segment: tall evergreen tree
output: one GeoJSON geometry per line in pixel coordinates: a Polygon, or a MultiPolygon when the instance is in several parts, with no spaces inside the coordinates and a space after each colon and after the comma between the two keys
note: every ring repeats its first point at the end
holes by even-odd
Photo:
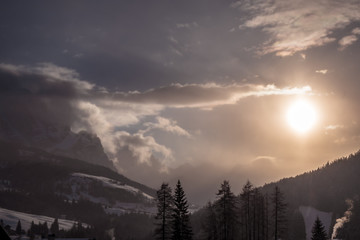
{"type": "Polygon", "coordinates": [[[29,239],[33,239],[35,234],[35,225],[33,220],[31,223],[31,225],[27,233],[27,235],[31,238],[29,239]]]}
{"type": "Polygon", "coordinates": [[[218,220],[219,226],[219,234],[220,240],[231,240],[236,238],[236,230],[238,226],[237,209],[237,205],[236,207],[237,200],[234,194],[232,193],[230,185],[228,181],[224,181],[221,186],[217,194],[218,199],[215,203],[216,209],[218,216],[219,222],[218,220]]]}
{"type": "Polygon", "coordinates": [[[282,237],[282,236],[285,232],[286,228],[286,215],[285,217],[287,204],[285,203],[285,199],[283,194],[278,186],[275,186],[273,195],[272,196],[273,209],[274,227],[274,239],[277,240],[282,237]]]}
{"type": "Polygon", "coordinates": [[[325,228],[322,223],[318,216],[314,223],[312,230],[312,235],[311,240],[325,240],[327,239],[327,235],[325,229],[325,228]]]}
{"type": "Polygon", "coordinates": [[[53,234],[58,235],[59,231],[59,225],[57,217],[51,225],[50,228],[50,232],[53,234]]]}
{"type": "Polygon", "coordinates": [[[173,202],[172,191],[168,184],[167,183],[163,183],[160,188],[157,192],[157,209],[158,211],[156,217],[155,215],[156,222],[156,226],[155,233],[156,239],[162,240],[166,240],[171,239],[172,235],[172,224],[173,202]]]}
{"type": "Polygon", "coordinates": [[[208,203],[206,206],[206,215],[204,224],[204,228],[206,236],[206,240],[216,240],[218,236],[217,227],[217,219],[214,205],[210,202],[208,202],[208,203]]]}
{"type": "Polygon", "coordinates": [[[192,229],[190,224],[190,220],[188,208],[188,203],[183,189],[181,185],[180,180],[178,180],[175,190],[174,196],[173,219],[173,230],[172,239],[175,240],[191,240],[192,238],[192,229]]]}
{"type": "Polygon", "coordinates": [[[243,232],[246,240],[251,240],[252,234],[252,225],[251,202],[254,194],[254,190],[253,186],[249,180],[248,180],[244,186],[243,187],[241,195],[240,193],[241,205],[241,213],[243,216],[243,232]]]}
{"type": "Polygon", "coordinates": [[[21,235],[22,233],[22,228],[20,220],[18,220],[16,228],[16,230],[15,230],[17,235],[21,235]]]}
{"type": "Polygon", "coordinates": [[[49,230],[47,222],[45,221],[42,226],[41,226],[40,222],[39,224],[41,228],[41,234],[43,237],[47,237],[49,232],[49,230]]]}

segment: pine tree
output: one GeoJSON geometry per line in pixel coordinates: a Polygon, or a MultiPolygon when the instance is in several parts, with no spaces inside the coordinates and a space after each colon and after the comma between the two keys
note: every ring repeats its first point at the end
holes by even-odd
{"type": "Polygon", "coordinates": [[[272,201],[274,209],[273,208],[274,228],[274,239],[277,240],[284,234],[286,227],[286,216],[285,218],[287,204],[286,205],[283,193],[281,192],[279,187],[275,186],[273,195],[272,196],[272,201]]]}
{"type": "Polygon", "coordinates": [[[206,216],[204,224],[204,228],[206,236],[206,240],[216,240],[218,235],[217,228],[217,219],[214,205],[210,202],[208,202],[208,203],[206,206],[206,216]]]}
{"type": "Polygon", "coordinates": [[[241,212],[243,216],[243,230],[245,237],[246,240],[251,240],[252,234],[251,222],[252,218],[251,211],[251,200],[254,193],[254,189],[252,184],[251,184],[249,180],[248,180],[246,184],[243,187],[241,195],[240,193],[241,205],[241,212]]]}
{"type": "Polygon", "coordinates": [[[224,181],[221,186],[217,194],[218,199],[215,203],[216,209],[218,215],[219,223],[219,232],[220,240],[228,240],[235,239],[236,235],[236,230],[238,226],[237,210],[236,203],[236,197],[231,191],[230,185],[228,181],[224,181]]]}
{"type": "Polygon", "coordinates": [[[59,231],[59,225],[57,217],[51,225],[50,230],[50,232],[53,234],[58,235],[59,231]]]}
{"type": "Polygon", "coordinates": [[[22,231],[22,228],[20,220],[19,219],[16,227],[16,233],[17,235],[21,235],[22,231]]]}
{"type": "Polygon", "coordinates": [[[178,180],[175,190],[174,196],[173,221],[173,230],[172,239],[175,240],[188,240],[192,239],[192,229],[190,224],[190,220],[188,208],[188,205],[185,194],[181,185],[180,180],[178,180]]]}
{"type": "Polygon", "coordinates": [[[319,218],[320,217],[317,217],[314,223],[312,230],[312,235],[311,240],[325,240],[327,239],[327,235],[325,229],[325,228],[319,218]]]}
{"type": "Polygon", "coordinates": [[[160,190],[157,191],[157,207],[158,211],[156,217],[155,216],[156,222],[157,227],[156,225],[155,233],[156,239],[162,240],[166,240],[171,239],[172,229],[171,222],[172,224],[173,202],[172,191],[168,184],[164,182],[161,186],[160,190]]]}
{"type": "Polygon", "coordinates": [[[35,232],[35,225],[33,220],[31,223],[31,225],[27,233],[27,234],[30,238],[30,239],[34,238],[35,232]]]}
{"type": "MultiPolygon", "coordinates": [[[[40,226],[42,230],[41,229],[41,234],[43,237],[47,237],[48,235],[49,230],[47,222],[45,221],[42,226],[40,226]]],[[[41,225],[40,222],[39,225],[41,225]]]]}

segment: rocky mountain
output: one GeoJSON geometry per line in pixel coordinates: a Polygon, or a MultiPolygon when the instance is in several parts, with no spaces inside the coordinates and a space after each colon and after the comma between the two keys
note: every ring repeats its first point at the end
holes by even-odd
{"type": "Polygon", "coordinates": [[[55,217],[62,215],[68,215],[72,218],[82,218],[81,214],[74,216],[70,206],[76,204],[90,205],[94,204],[99,207],[104,213],[121,215],[125,213],[136,212],[151,214],[155,212],[154,202],[155,190],[144,185],[131,180],[105,167],[100,166],[88,163],[77,159],[61,156],[28,146],[2,141],[0,141],[0,207],[25,212],[45,215],[55,217]]]}
{"type": "Polygon", "coordinates": [[[114,166],[105,153],[100,140],[96,135],[85,131],[81,131],[78,133],[74,133],[69,126],[51,123],[30,118],[25,121],[23,119],[19,120],[12,120],[10,121],[5,118],[0,118],[0,139],[6,140],[38,148],[57,155],[64,156],[81,160],[94,164],[100,165],[115,170],[114,166]]]}

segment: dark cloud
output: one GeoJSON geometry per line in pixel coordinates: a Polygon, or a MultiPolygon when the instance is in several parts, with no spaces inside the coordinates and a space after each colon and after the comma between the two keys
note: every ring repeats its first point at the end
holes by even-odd
{"type": "MultiPolygon", "coordinates": [[[[74,118],[75,112],[73,107],[71,101],[79,96],[80,92],[79,87],[73,82],[62,79],[57,79],[54,75],[41,73],[45,65],[42,65],[38,70],[34,71],[25,67],[16,67],[12,65],[6,65],[2,64],[0,67],[0,110],[2,113],[2,118],[9,123],[24,127],[37,121],[70,126],[74,118]]],[[[52,65],[46,65],[48,67],[55,67],[52,65]]]]}

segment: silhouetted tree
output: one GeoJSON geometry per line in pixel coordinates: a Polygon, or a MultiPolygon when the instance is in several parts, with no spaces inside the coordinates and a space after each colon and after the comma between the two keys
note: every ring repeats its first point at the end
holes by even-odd
{"type": "Polygon", "coordinates": [[[219,235],[219,240],[230,240],[236,238],[236,230],[238,226],[237,210],[236,203],[237,201],[235,195],[232,193],[230,185],[228,181],[224,181],[221,186],[217,194],[218,199],[215,203],[216,211],[218,215],[219,235]]]}
{"type": "Polygon", "coordinates": [[[264,226],[264,240],[268,240],[269,238],[269,198],[267,192],[264,197],[264,218],[263,222],[264,226]]]}
{"type": "Polygon", "coordinates": [[[15,232],[17,233],[15,234],[21,235],[22,233],[22,228],[20,220],[18,220],[15,232]]]}
{"type": "Polygon", "coordinates": [[[29,239],[33,239],[35,234],[35,226],[34,221],[32,221],[29,229],[27,233],[27,235],[31,238],[29,239]]]}
{"type": "Polygon", "coordinates": [[[204,229],[206,236],[206,240],[216,240],[218,236],[217,227],[217,219],[214,205],[210,202],[208,202],[208,203],[206,206],[206,215],[204,225],[204,229]]]}
{"type": "Polygon", "coordinates": [[[175,190],[173,201],[174,205],[173,210],[173,230],[172,239],[175,240],[188,240],[192,239],[192,229],[190,224],[190,220],[188,208],[188,204],[186,198],[185,193],[181,185],[180,180],[178,180],[175,190]]]}
{"type": "Polygon", "coordinates": [[[327,235],[325,229],[325,228],[319,218],[320,217],[317,217],[314,223],[312,230],[312,235],[311,240],[325,240],[327,239],[327,235]]]}
{"type": "Polygon", "coordinates": [[[284,233],[286,229],[286,216],[285,218],[287,204],[286,205],[283,193],[281,192],[279,187],[275,186],[273,195],[272,196],[273,209],[274,227],[274,239],[276,240],[280,238],[284,233]]]}
{"type": "Polygon", "coordinates": [[[171,227],[172,222],[173,204],[173,199],[171,191],[171,189],[167,183],[163,183],[161,186],[160,190],[157,191],[157,214],[155,218],[157,220],[156,225],[155,233],[156,239],[163,240],[171,239],[172,229],[172,225],[171,227]]]}
{"type": "Polygon", "coordinates": [[[240,193],[241,205],[241,213],[243,217],[243,232],[246,240],[251,240],[252,232],[251,224],[252,222],[251,207],[251,203],[252,197],[254,193],[254,189],[253,186],[249,180],[248,180],[244,186],[243,187],[241,195],[240,193]]]}
{"type": "Polygon", "coordinates": [[[57,217],[51,225],[50,230],[51,233],[56,235],[57,236],[59,232],[59,225],[57,217]]]}
{"type": "Polygon", "coordinates": [[[42,226],[39,222],[39,224],[41,228],[41,234],[43,237],[47,237],[49,232],[49,230],[47,222],[45,221],[42,226]]]}

